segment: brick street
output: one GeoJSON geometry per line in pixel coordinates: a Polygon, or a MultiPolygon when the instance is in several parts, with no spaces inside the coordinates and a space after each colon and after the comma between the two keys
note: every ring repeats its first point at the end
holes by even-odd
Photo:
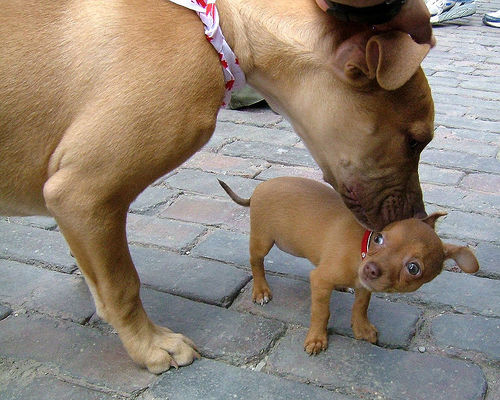
{"type": "Polygon", "coordinates": [[[500,0],[477,1],[477,14],[434,27],[438,43],[422,63],[433,92],[436,110],[435,137],[421,155],[420,173],[427,211],[444,210],[449,214],[437,224],[441,239],[473,248],[480,262],[480,271],[473,275],[461,274],[453,263],[447,262],[443,273],[413,294],[377,294],[370,304],[369,317],[379,330],[379,345],[354,340],[349,324],[353,295],[347,292],[332,293],[328,351],[308,357],[302,346],[309,322],[309,263],[274,249],[266,259],[266,271],[275,298],[263,307],[251,302],[251,274],[248,259],[249,212],[230,200],[216,182],[221,177],[242,197],[248,197],[261,181],[288,174],[321,180],[322,174],[289,123],[266,107],[220,111],[216,132],[208,145],[181,167],[154,183],[131,206],[128,218],[128,240],[142,283],[143,304],[153,320],[193,339],[204,358],[189,366],[154,376],[131,362],[113,329],[96,317],[93,301],[54,219],[44,217],[0,218],[0,399],[72,400],[85,399],[195,399],[275,399],[494,400],[500,398],[500,90],[500,30],[481,24],[483,13],[500,9],[500,0]]]}

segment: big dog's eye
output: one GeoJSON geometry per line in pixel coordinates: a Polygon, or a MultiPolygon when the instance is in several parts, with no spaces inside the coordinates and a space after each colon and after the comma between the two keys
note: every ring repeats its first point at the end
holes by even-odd
{"type": "Polygon", "coordinates": [[[420,153],[429,141],[420,141],[410,136],[407,140],[407,145],[409,149],[409,151],[412,155],[416,155],[420,153]]]}
{"type": "Polygon", "coordinates": [[[373,239],[374,243],[379,244],[377,245],[382,245],[384,243],[384,239],[382,235],[382,234],[379,233],[375,235],[373,239]]]}
{"type": "Polygon", "coordinates": [[[410,149],[414,150],[418,147],[420,143],[416,140],[412,138],[411,137],[408,141],[408,146],[409,144],[410,149]]]}
{"type": "Polygon", "coordinates": [[[417,156],[423,149],[426,145],[432,138],[432,128],[421,123],[417,122],[410,126],[405,132],[405,142],[406,148],[410,156],[417,156]]]}
{"type": "Polygon", "coordinates": [[[406,267],[408,271],[411,275],[415,276],[419,274],[421,270],[419,264],[413,261],[406,264],[406,267]]]}

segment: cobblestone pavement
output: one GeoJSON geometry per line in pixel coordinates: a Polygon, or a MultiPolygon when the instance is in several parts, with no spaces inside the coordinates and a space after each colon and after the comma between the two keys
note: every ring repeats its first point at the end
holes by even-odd
{"type": "Polygon", "coordinates": [[[354,340],[349,325],[352,294],[337,292],[333,293],[329,350],[315,357],[308,357],[301,348],[309,321],[308,263],[273,249],[266,264],[275,299],[263,308],[250,302],[251,276],[248,261],[248,210],[231,203],[215,179],[222,176],[237,192],[247,197],[259,182],[280,175],[297,175],[321,179],[321,174],[288,123],[268,109],[221,112],[216,132],[209,144],[181,168],[156,182],[135,201],[130,209],[128,232],[132,253],[142,279],[144,304],[154,320],[194,339],[204,358],[187,367],[155,376],[133,365],[112,330],[94,316],[94,307],[85,284],[54,221],[48,218],[5,218],[0,220],[0,399],[234,399],[482,399],[500,399],[500,158],[500,30],[481,25],[482,13],[500,8],[500,1],[478,1],[478,14],[435,28],[438,44],[424,62],[436,104],[436,137],[422,154],[420,171],[428,211],[439,209],[450,213],[437,227],[441,237],[455,243],[465,243],[474,248],[482,268],[475,276],[459,273],[451,263],[437,279],[413,294],[376,296],[370,306],[371,318],[381,332],[378,346],[354,340]]]}

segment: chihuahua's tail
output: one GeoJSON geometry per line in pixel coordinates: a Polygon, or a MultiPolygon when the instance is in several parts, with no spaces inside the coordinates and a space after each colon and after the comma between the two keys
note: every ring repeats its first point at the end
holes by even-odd
{"type": "Polygon", "coordinates": [[[245,199],[240,197],[236,194],[233,191],[226,183],[218,179],[219,183],[233,201],[242,206],[249,207],[251,199],[245,199]]]}

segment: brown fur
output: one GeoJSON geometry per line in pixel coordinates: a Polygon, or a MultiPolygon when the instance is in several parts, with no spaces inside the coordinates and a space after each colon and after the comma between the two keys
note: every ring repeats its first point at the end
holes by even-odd
{"type": "MultiPolygon", "coordinates": [[[[189,364],[197,354],[189,339],[153,324],[144,312],[139,295],[139,280],[128,250],[125,226],[128,205],[150,184],[185,161],[210,139],[224,92],[223,74],[215,51],[205,38],[201,22],[193,12],[165,0],[79,1],[64,0],[47,2],[14,0],[3,3],[0,21],[0,172],[0,213],[14,215],[48,214],[54,216],[92,292],[98,314],[115,327],[129,354],[138,363],[157,373],[177,365],[189,364]]],[[[290,120],[323,170],[326,180],[338,188],[347,204],[365,225],[376,227],[424,210],[417,172],[418,154],[433,135],[433,106],[428,85],[419,64],[430,46],[418,45],[401,31],[376,35],[362,26],[335,23],[311,1],[218,0],[223,32],[234,50],[250,83],[290,120]],[[412,150],[407,143],[414,137],[421,143],[412,150]]]]}
{"type": "Polygon", "coordinates": [[[265,278],[264,258],[274,245],[295,256],[306,258],[317,267],[310,273],[311,291],[311,323],[304,345],[306,352],[315,354],[327,348],[327,325],[330,314],[329,310],[330,296],[333,289],[343,287],[356,288],[351,323],[355,338],[376,343],[378,330],[368,321],[367,313],[371,292],[407,292],[416,290],[423,284],[435,278],[441,272],[445,258],[453,258],[461,269],[468,273],[476,272],[479,267],[474,255],[468,248],[442,243],[433,228],[437,218],[445,214],[435,213],[422,220],[412,218],[392,223],[381,231],[383,243],[376,244],[373,233],[366,259],[361,258],[361,243],[366,228],[359,224],[342,202],[340,197],[333,189],[315,181],[302,178],[283,177],[270,180],[258,185],[249,201],[237,197],[225,183],[221,184],[230,197],[239,204],[250,206],[250,261],[254,281],[252,295],[253,300],[263,305],[272,298],[272,292],[265,278]],[[419,275],[411,275],[406,265],[411,262],[417,263],[420,269],[419,275]]]}

